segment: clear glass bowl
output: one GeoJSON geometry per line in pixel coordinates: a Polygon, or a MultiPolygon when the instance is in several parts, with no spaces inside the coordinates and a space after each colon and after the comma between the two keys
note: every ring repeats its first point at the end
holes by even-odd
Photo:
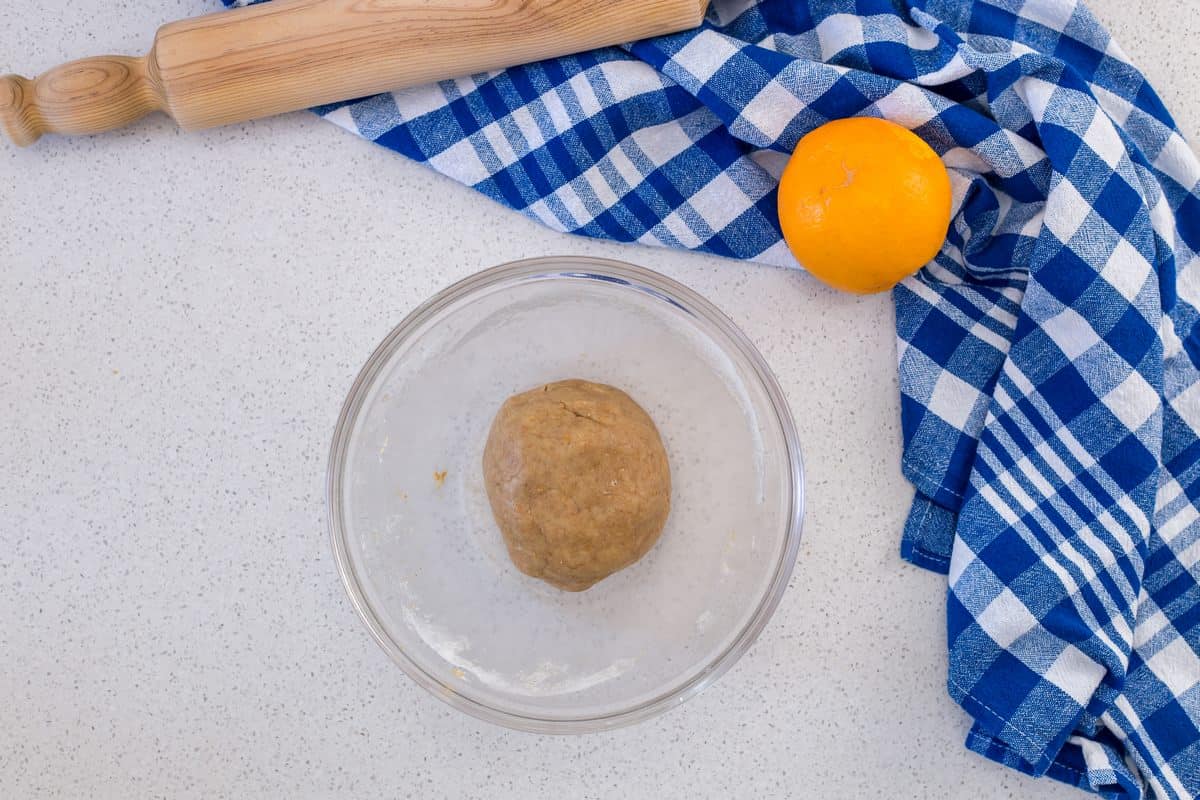
{"type": "Polygon", "coordinates": [[[796,432],[781,389],[754,346],[720,311],[688,288],[650,271],[610,260],[554,256],[490,268],[445,290],[412,313],[380,345],[355,380],[337,425],[327,474],[331,537],[338,568],[354,605],[378,643],[416,682],[456,708],[495,723],[536,732],[588,732],[640,721],[674,706],[708,686],[743,654],[767,623],[788,583],[799,547],[803,500],[802,467],[796,432]],[[480,457],[493,416],[508,395],[568,377],[608,383],[627,391],[657,422],[669,455],[673,479],[672,512],[659,542],[644,559],[581,593],[563,592],[518,572],[510,563],[485,495],[480,457]]]}

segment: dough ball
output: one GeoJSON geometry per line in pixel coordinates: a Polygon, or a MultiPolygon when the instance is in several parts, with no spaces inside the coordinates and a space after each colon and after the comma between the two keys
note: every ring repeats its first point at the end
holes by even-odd
{"type": "Polygon", "coordinates": [[[582,591],[611,574],[633,564],[651,549],[662,531],[670,509],[670,473],[666,452],[652,419],[631,397],[614,387],[582,380],[566,380],[514,395],[504,403],[493,422],[485,448],[483,463],[486,492],[512,561],[523,572],[567,591],[582,591]]]}

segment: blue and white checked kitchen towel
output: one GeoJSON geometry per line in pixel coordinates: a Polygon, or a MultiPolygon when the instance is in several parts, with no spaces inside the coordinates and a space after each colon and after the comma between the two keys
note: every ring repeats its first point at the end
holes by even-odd
{"type": "Polygon", "coordinates": [[[918,491],[901,547],[907,560],[948,574],[949,692],[974,719],[968,747],[1031,774],[1046,774],[1110,797],[1196,798],[1200,793],[1200,458],[1200,166],[1150,86],[1084,6],[1070,0],[716,0],[700,30],[318,109],[325,118],[430,166],[551,227],[590,236],[684,248],[790,266],[774,211],[776,178],[799,137],[827,120],[854,115],[882,115],[914,130],[937,150],[953,173],[956,203],[949,238],[935,261],[895,290],[906,473],[918,491]]]}

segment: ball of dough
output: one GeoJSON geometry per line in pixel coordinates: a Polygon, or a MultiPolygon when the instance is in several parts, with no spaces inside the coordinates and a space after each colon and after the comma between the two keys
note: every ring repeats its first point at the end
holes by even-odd
{"type": "Polygon", "coordinates": [[[613,387],[581,380],[566,380],[514,395],[504,403],[493,422],[485,448],[483,463],[486,492],[512,561],[523,572],[567,591],[582,591],[611,574],[633,564],[651,549],[662,531],[670,509],[670,474],[667,456],[659,434],[651,418],[630,396],[613,387]]]}

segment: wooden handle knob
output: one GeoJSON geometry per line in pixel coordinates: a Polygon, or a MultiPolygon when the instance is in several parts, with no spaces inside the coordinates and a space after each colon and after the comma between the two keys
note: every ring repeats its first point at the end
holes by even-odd
{"type": "Polygon", "coordinates": [[[29,145],[46,133],[77,134],[99,133],[126,125],[153,111],[162,109],[164,100],[156,76],[149,74],[146,59],[117,56],[103,56],[74,61],[55,68],[32,80],[14,75],[0,77],[0,128],[19,146],[29,145]]]}

